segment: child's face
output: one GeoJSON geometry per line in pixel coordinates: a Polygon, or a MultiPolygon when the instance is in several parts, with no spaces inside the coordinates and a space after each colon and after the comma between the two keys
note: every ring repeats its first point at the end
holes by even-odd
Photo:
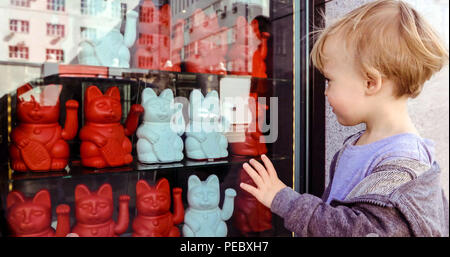
{"type": "Polygon", "coordinates": [[[338,36],[333,35],[326,39],[324,46],[324,53],[325,57],[323,73],[328,82],[326,87],[325,94],[340,124],[346,126],[353,126],[364,122],[366,110],[365,91],[364,92],[366,82],[361,73],[356,67],[351,54],[344,47],[344,40],[340,40],[338,36]]]}

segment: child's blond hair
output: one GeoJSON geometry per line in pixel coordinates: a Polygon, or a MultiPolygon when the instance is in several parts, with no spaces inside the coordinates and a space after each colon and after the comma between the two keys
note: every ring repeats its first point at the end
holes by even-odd
{"type": "Polygon", "coordinates": [[[373,78],[378,74],[394,81],[397,86],[395,93],[397,97],[407,95],[414,98],[421,92],[423,85],[433,74],[441,69],[448,62],[448,51],[438,35],[419,13],[406,3],[396,0],[381,0],[366,4],[350,12],[330,26],[323,29],[311,52],[313,65],[323,72],[324,58],[323,47],[328,36],[338,34],[340,39],[344,40],[347,49],[354,49],[350,52],[354,55],[356,65],[360,68],[362,73],[367,79],[373,78]]]}

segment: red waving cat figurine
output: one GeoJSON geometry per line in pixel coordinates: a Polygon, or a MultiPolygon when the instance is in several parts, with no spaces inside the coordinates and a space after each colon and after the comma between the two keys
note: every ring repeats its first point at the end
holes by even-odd
{"type": "Polygon", "coordinates": [[[174,215],[170,211],[171,201],[169,183],[167,179],[163,178],[157,181],[156,187],[149,186],[145,180],[139,180],[136,185],[136,205],[138,214],[133,222],[133,236],[140,237],[180,237],[180,231],[175,225],[183,222],[184,218],[184,209],[181,196],[182,190],[181,188],[173,188],[174,206],[174,215]]]}
{"type": "Polygon", "coordinates": [[[113,194],[111,184],[105,183],[99,188],[97,192],[91,192],[88,187],[82,184],[77,185],[75,189],[75,209],[76,223],[71,232],[81,237],[115,237],[126,232],[129,224],[129,209],[128,211],[130,197],[127,195],[121,195],[119,198],[119,211],[117,224],[113,219],[113,212],[114,208],[113,203],[113,194]]]}
{"type": "Polygon", "coordinates": [[[11,131],[12,143],[9,148],[12,169],[19,172],[34,171],[62,170],[67,166],[69,155],[69,147],[66,140],[71,140],[76,136],[78,128],[78,120],[77,116],[78,102],[74,100],[70,100],[65,103],[66,113],[65,127],[63,129],[59,124],[60,104],[59,97],[62,87],[61,85],[49,85],[32,88],[28,83],[17,90],[17,110],[18,126],[11,131]]]}
{"type": "Polygon", "coordinates": [[[26,198],[20,191],[13,191],[8,194],[7,199],[7,220],[13,236],[18,237],[51,237],[55,236],[64,237],[70,232],[70,217],[69,219],[70,207],[64,203],[56,207],[57,221],[57,225],[56,232],[51,226],[52,215],[51,212],[51,198],[48,190],[43,189],[35,194],[33,198],[26,198]]]}
{"type": "Polygon", "coordinates": [[[144,110],[142,106],[138,104],[132,105],[125,124],[125,129],[120,122],[122,115],[122,110],[120,96],[120,90],[116,87],[110,87],[104,95],[96,86],[89,86],[85,93],[85,101],[84,105],[85,115],[85,124],[80,133],[80,138],[82,141],[80,149],[81,159],[83,166],[98,168],[111,167],[126,165],[132,162],[133,158],[131,154],[132,148],[131,141],[126,137],[133,134],[137,127],[140,115],[144,110]]]}

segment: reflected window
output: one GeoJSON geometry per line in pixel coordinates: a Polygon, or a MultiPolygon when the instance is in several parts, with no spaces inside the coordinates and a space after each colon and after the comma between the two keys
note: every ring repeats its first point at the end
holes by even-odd
{"type": "Polygon", "coordinates": [[[18,20],[15,19],[11,20],[10,21],[10,31],[12,32],[29,33],[29,21],[22,20],[18,20]]]}
{"type": "Polygon", "coordinates": [[[47,0],[47,8],[48,10],[59,11],[65,11],[65,0],[47,0]]]}
{"type": "Polygon", "coordinates": [[[127,4],[125,3],[121,3],[121,15],[122,19],[125,19],[126,17],[127,8],[127,4]]]}
{"type": "Polygon", "coordinates": [[[61,49],[46,49],[46,61],[64,62],[64,51],[61,49]]]}
{"type": "Polygon", "coordinates": [[[96,40],[96,29],[94,28],[84,27],[80,27],[80,32],[82,41],[83,40],[96,40]]]}
{"type": "Polygon", "coordinates": [[[20,59],[22,59],[27,60],[29,57],[29,48],[25,46],[21,45],[23,46],[9,46],[9,58],[20,59]]]}
{"type": "Polygon", "coordinates": [[[30,0],[12,0],[10,1],[11,5],[23,7],[30,7],[30,0]]]}
{"type": "Polygon", "coordinates": [[[80,4],[81,4],[80,8],[81,12],[81,14],[90,15],[95,15],[96,13],[96,9],[94,3],[94,1],[90,0],[81,0],[80,4]]]}
{"type": "Polygon", "coordinates": [[[47,23],[47,36],[51,36],[64,37],[65,31],[65,26],[61,24],[55,24],[47,23]]]}

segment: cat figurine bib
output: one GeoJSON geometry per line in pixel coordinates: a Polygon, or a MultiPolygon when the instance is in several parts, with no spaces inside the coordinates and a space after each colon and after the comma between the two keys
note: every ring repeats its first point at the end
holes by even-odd
{"type": "Polygon", "coordinates": [[[190,95],[189,123],[186,128],[186,137],[185,144],[186,154],[188,158],[196,160],[216,159],[228,157],[228,150],[227,152],[228,143],[227,138],[223,135],[224,129],[223,123],[224,121],[220,111],[220,105],[218,93],[214,90],[210,92],[204,97],[199,89],[194,89],[190,95]]]}
{"type": "Polygon", "coordinates": [[[181,112],[182,104],[175,105],[173,94],[171,89],[166,89],[162,91],[159,98],[151,88],[145,88],[142,93],[142,106],[145,108],[143,122],[138,128],[137,133],[138,140],[137,145],[138,160],[142,163],[164,163],[180,161],[183,159],[183,141],[180,136],[184,133],[184,121],[181,114],[181,119],[175,119],[175,123],[179,122],[174,127],[172,120],[177,116],[173,116],[178,112],[181,112]]]}
{"type": "Polygon", "coordinates": [[[51,237],[55,236],[62,237],[66,236],[70,231],[70,220],[69,216],[70,210],[70,206],[63,204],[56,207],[57,221],[58,221],[56,231],[51,226],[52,217],[51,210],[51,200],[49,190],[43,189],[36,193],[33,198],[26,198],[20,191],[13,191],[8,194],[7,199],[7,220],[13,236],[18,237],[51,237]]]}
{"type": "Polygon", "coordinates": [[[66,114],[65,129],[59,125],[60,104],[59,97],[62,87],[61,85],[50,85],[32,88],[28,83],[17,90],[17,110],[18,126],[13,129],[11,134],[12,142],[9,148],[9,152],[11,157],[11,165],[13,170],[23,172],[31,170],[37,172],[62,170],[66,167],[69,157],[69,147],[66,141],[72,139],[76,136],[78,128],[78,102],[74,100],[70,100],[65,103],[66,109],[66,114]]]}
{"type": "Polygon", "coordinates": [[[210,175],[205,181],[201,181],[196,175],[191,175],[188,180],[188,195],[187,197],[189,206],[186,211],[184,219],[183,232],[183,237],[225,237],[227,234],[227,224],[224,222],[232,217],[234,205],[234,199],[236,195],[236,191],[231,188],[225,189],[225,197],[222,210],[219,208],[220,194],[219,178],[215,175],[210,175]]]}
{"type": "Polygon", "coordinates": [[[116,87],[110,87],[104,95],[96,86],[89,86],[85,93],[85,125],[80,132],[80,139],[82,140],[80,148],[81,160],[83,166],[98,168],[111,167],[126,165],[132,162],[133,158],[131,154],[132,148],[131,142],[127,137],[133,134],[136,130],[140,115],[144,110],[141,105],[135,104],[131,106],[124,128],[120,122],[122,115],[122,109],[120,99],[120,90],[116,87]]]}
{"type": "Polygon", "coordinates": [[[130,197],[127,195],[121,195],[119,198],[119,210],[117,224],[113,219],[113,194],[111,185],[106,183],[99,188],[97,192],[91,192],[84,184],[77,185],[75,189],[75,209],[76,223],[71,231],[81,237],[115,237],[126,232],[129,224],[129,211],[128,209],[130,197]]]}
{"type": "Polygon", "coordinates": [[[171,201],[170,188],[168,180],[164,178],[161,178],[154,187],[148,185],[148,183],[144,180],[139,180],[136,185],[136,203],[137,213],[138,213],[133,222],[133,236],[146,237],[180,237],[180,231],[175,225],[182,223],[184,218],[184,209],[181,196],[182,190],[181,188],[173,188],[174,206],[174,213],[170,213],[171,201]]]}

